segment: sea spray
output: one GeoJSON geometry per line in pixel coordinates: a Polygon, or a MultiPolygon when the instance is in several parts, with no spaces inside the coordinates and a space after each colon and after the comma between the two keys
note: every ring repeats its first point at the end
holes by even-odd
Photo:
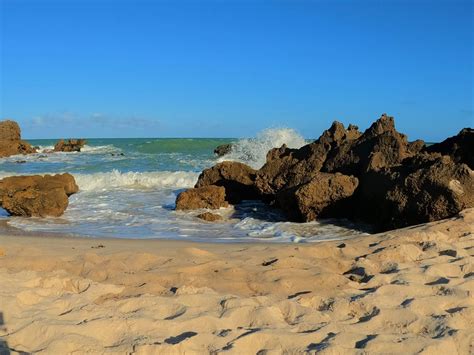
{"type": "Polygon", "coordinates": [[[232,149],[230,153],[220,158],[219,161],[231,160],[240,161],[249,165],[256,169],[262,167],[265,163],[267,154],[270,149],[280,147],[285,144],[290,148],[299,148],[308,143],[296,130],[289,128],[270,128],[259,132],[255,138],[250,138],[242,139],[233,144],[232,149]]]}

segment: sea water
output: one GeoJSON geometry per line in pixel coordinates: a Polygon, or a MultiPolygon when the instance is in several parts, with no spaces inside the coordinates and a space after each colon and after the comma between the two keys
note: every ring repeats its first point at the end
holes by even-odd
{"type": "Polygon", "coordinates": [[[56,140],[29,140],[31,144],[40,148],[38,153],[24,156],[18,155],[0,159],[0,178],[16,175],[70,173],[75,177],[80,191],[69,198],[69,205],[64,215],[58,218],[29,218],[8,216],[4,210],[0,211],[0,217],[10,227],[20,231],[77,236],[98,237],[179,239],[183,240],[225,242],[248,242],[257,241],[298,242],[343,239],[362,232],[346,221],[324,221],[305,223],[287,223],[280,211],[257,201],[245,201],[239,205],[214,211],[225,217],[223,222],[211,223],[200,220],[195,216],[204,211],[175,211],[175,200],[180,191],[194,186],[201,171],[221,161],[227,160],[240,161],[258,169],[264,164],[267,150],[285,144],[292,148],[298,148],[309,142],[292,129],[267,129],[251,139],[211,138],[167,138],[89,139],[81,152],[63,153],[49,153],[56,140]],[[223,157],[216,157],[213,152],[216,145],[234,143],[232,152],[223,157]]]}

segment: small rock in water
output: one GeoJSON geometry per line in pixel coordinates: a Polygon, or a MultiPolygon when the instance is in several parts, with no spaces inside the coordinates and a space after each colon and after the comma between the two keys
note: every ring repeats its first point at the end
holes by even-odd
{"type": "Polygon", "coordinates": [[[220,215],[208,212],[207,212],[197,215],[196,217],[202,220],[210,222],[218,221],[223,219],[224,218],[220,215]]]}

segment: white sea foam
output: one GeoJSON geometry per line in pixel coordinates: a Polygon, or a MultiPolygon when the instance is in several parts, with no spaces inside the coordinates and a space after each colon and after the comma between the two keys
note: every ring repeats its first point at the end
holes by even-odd
{"type": "Polygon", "coordinates": [[[233,144],[232,151],[228,154],[220,158],[219,161],[230,160],[241,161],[255,168],[260,168],[266,162],[266,155],[269,150],[273,148],[280,147],[285,144],[290,148],[299,148],[306,144],[305,140],[296,130],[289,128],[270,128],[262,131],[254,138],[242,139],[233,144]]]}
{"type": "Polygon", "coordinates": [[[197,180],[199,173],[182,171],[172,172],[163,171],[155,172],[127,172],[123,173],[113,169],[111,172],[88,174],[73,174],[80,189],[84,191],[103,189],[126,187],[131,188],[151,188],[155,187],[160,188],[188,188],[193,186],[197,180]]]}

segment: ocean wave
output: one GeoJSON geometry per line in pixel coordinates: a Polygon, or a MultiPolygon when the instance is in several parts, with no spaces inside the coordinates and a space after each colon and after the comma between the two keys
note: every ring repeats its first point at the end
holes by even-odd
{"type": "MultiPolygon", "coordinates": [[[[177,171],[173,172],[169,171],[147,172],[121,172],[117,170],[113,170],[109,172],[86,174],[76,173],[72,173],[81,191],[88,191],[109,189],[116,188],[169,188],[173,189],[193,187],[197,180],[199,173],[195,172],[177,171]]],[[[20,173],[4,172],[0,171],[0,179],[11,176],[32,175],[25,173],[20,173]]],[[[53,173],[34,173],[34,175],[51,175],[60,174],[64,172],[57,172],[53,173]]]]}
{"type": "Polygon", "coordinates": [[[231,152],[223,157],[219,158],[219,161],[229,160],[240,161],[258,169],[264,165],[266,161],[266,155],[270,149],[280,147],[285,144],[290,148],[299,148],[308,143],[306,141],[296,130],[289,128],[270,128],[262,131],[254,138],[242,139],[233,144],[231,152]]]}
{"type": "Polygon", "coordinates": [[[104,189],[125,187],[132,188],[188,188],[194,186],[200,173],[180,171],[172,172],[168,171],[150,172],[119,172],[117,169],[110,172],[89,174],[73,174],[81,191],[87,191],[104,189]]]}

